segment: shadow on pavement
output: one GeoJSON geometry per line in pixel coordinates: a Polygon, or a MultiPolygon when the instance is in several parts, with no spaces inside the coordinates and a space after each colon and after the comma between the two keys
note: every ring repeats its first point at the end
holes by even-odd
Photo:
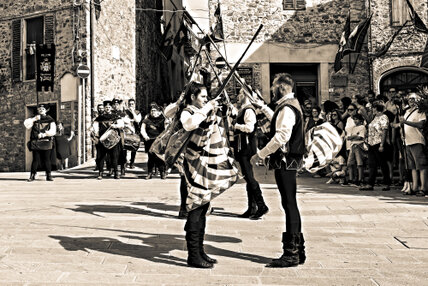
{"type": "MultiPolygon", "coordinates": [[[[126,235],[121,235],[122,238],[134,240],[140,240],[142,244],[128,244],[114,238],[104,237],[71,237],[50,235],[49,237],[58,241],[63,248],[68,251],[84,251],[89,253],[89,250],[97,251],[111,254],[131,257],[145,259],[149,261],[179,266],[187,266],[187,260],[169,255],[171,251],[178,250],[185,251],[184,247],[185,243],[183,235],[157,234],[138,232],[129,232],[139,234],[142,236],[126,235]]],[[[272,260],[262,256],[228,250],[208,245],[205,245],[205,250],[210,254],[255,262],[265,264],[272,260]]],[[[239,243],[243,241],[234,237],[214,235],[206,235],[205,240],[208,241],[228,243],[239,243]]]]}
{"type": "MultiPolygon", "coordinates": [[[[168,213],[156,212],[150,210],[134,207],[123,205],[77,205],[77,208],[67,208],[68,210],[90,214],[95,216],[104,217],[104,216],[95,213],[118,213],[125,214],[123,213],[142,215],[165,218],[169,218],[178,219],[178,217],[174,215],[166,214],[168,213]]],[[[179,207],[174,205],[169,205],[162,203],[139,203],[137,204],[146,205],[150,208],[154,208],[161,211],[173,210],[177,210],[177,215],[179,207]]]]}

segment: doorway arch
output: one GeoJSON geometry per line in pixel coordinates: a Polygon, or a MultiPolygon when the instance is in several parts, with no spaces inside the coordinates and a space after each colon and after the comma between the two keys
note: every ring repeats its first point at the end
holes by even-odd
{"type": "Polygon", "coordinates": [[[415,92],[419,86],[428,84],[428,71],[417,67],[398,67],[390,70],[384,73],[381,77],[379,81],[379,89],[380,95],[387,91],[391,88],[395,88],[396,91],[405,91],[409,89],[415,92]]]}

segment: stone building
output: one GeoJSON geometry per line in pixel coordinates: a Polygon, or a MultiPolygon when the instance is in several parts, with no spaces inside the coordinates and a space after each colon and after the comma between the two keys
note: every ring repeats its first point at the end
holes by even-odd
{"type": "MultiPolygon", "coordinates": [[[[300,100],[310,99],[315,103],[320,104],[326,100],[337,101],[340,97],[366,93],[369,89],[377,93],[381,93],[394,86],[397,90],[414,89],[420,85],[428,82],[427,68],[420,68],[421,58],[427,42],[427,35],[417,31],[412,23],[408,22],[395,39],[388,52],[379,58],[375,55],[405,21],[410,19],[408,6],[405,0],[283,0],[260,1],[248,0],[238,2],[227,0],[220,1],[225,39],[225,53],[222,44],[218,44],[231,63],[237,60],[259,25],[264,24],[263,30],[244,59],[240,73],[257,88],[261,89],[264,97],[270,101],[269,87],[275,73],[290,72],[297,81],[296,91],[300,100]],[[349,11],[351,18],[351,32],[360,21],[373,14],[368,34],[360,54],[352,54],[342,59],[343,68],[335,74],[333,67],[340,37],[349,11]]],[[[411,0],[415,9],[426,25],[428,25],[427,4],[425,0],[411,0]]],[[[211,25],[215,20],[214,14],[218,1],[210,1],[209,7],[211,25]]]]}
{"type": "MultiPolygon", "coordinates": [[[[175,76],[176,86],[169,88],[173,71],[182,70],[184,54],[177,60],[177,51],[174,51],[174,64],[159,60],[160,54],[158,44],[161,37],[160,20],[162,13],[156,11],[172,1],[125,0],[121,1],[109,0],[40,0],[36,1],[4,0],[0,2],[0,31],[2,37],[0,47],[0,171],[18,171],[29,170],[33,155],[26,149],[26,143],[29,139],[29,132],[23,127],[23,121],[36,113],[37,94],[39,103],[49,103],[51,107],[49,113],[55,119],[63,122],[67,132],[73,130],[77,136],[71,141],[72,153],[70,160],[71,166],[82,163],[94,156],[92,143],[88,129],[93,119],[95,107],[107,99],[118,98],[126,101],[131,98],[136,98],[137,108],[146,113],[148,103],[156,99],[159,103],[170,101],[174,91],[182,86],[180,77],[175,76]],[[54,86],[53,90],[36,93],[34,56],[31,44],[51,44],[55,44],[56,50],[54,86]],[[88,78],[82,79],[76,76],[76,68],[80,65],[87,65],[91,71],[88,78]]],[[[174,0],[177,10],[182,6],[180,0],[174,0]]]]}
{"type": "MultiPolygon", "coordinates": [[[[371,57],[371,70],[373,90],[377,93],[382,93],[387,92],[391,88],[404,91],[408,89],[416,90],[422,84],[428,85],[428,67],[420,68],[422,55],[427,43],[428,35],[417,31],[411,22],[407,22],[406,26],[398,33],[387,53],[383,56],[377,57],[375,55],[381,48],[406,21],[410,19],[408,6],[405,0],[372,0],[368,1],[370,13],[373,13],[373,19],[371,27],[368,37],[368,45],[371,57]]],[[[428,26],[428,13],[427,2],[424,0],[412,0],[411,2],[415,10],[424,23],[428,26]]]]}
{"type": "MultiPolygon", "coordinates": [[[[222,0],[221,6],[223,25],[225,36],[226,57],[231,62],[236,62],[260,24],[265,25],[244,60],[240,71],[248,81],[261,90],[266,100],[270,101],[270,85],[275,74],[281,72],[290,72],[296,81],[296,91],[300,101],[310,99],[316,104],[320,104],[326,100],[337,100],[339,96],[350,95],[366,92],[369,87],[369,81],[367,47],[363,49],[353,74],[349,70],[347,56],[343,62],[343,69],[335,74],[333,67],[335,56],[338,49],[338,42],[344,27],[349,10],[351,17],[351,29],[367,16],[367,11],[364,0],[282,0],[258,1],[250,0],[238,1],[222,0]]],[[[214,21],[213,15],[218,1],[210,1],[210,20],[214,21]]],[[[351,56],[351,64],[356,59],[351,56]]]]}

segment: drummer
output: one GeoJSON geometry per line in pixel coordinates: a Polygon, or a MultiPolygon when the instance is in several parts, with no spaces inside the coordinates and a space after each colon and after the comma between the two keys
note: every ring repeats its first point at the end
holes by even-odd
{"type": "MultiPolygon", "coordinates": [[[[124,125],[119,131],[120,137],[121,135],[121,140],[118,145],[119,145],[119,152],[118,163],[121,167],[121,175],[124,176],[125,174],[126,155],[126,151],[124,148],[124,135],[123,131],[124,125]]],[[[130,121],[126,119],[126,114],[123,109],[122,103],[123,101],[119,99],[113,99],[112,101],[113,111],[118,117],[122,119],[123,122],[128,122],[130,121]]]]}
{"type": "MultiPolygon", "coordinates": [[[[126,118],[129,120],[128,125],[129,129],[134,133],[140,134],[139,133],[140,127],[140,123],[142,119],[142,115],[141,115],[140,111],[136,110],[136,104],[135,99],[132,98],[128,100],[128,108],[129,109],[125,110],[126,115],[126,118]]],[[[134,164],[137,151],[135,150],[136,151],[131,151],[131,155],[129,165],[130,170],[131,169],[135,169],[134,164]]],[[[125,151],[125,159],[126,157],[126,149],[125,151]]],[[[127,124],[127,122],[124,123],[127,124]]]]}
{"type": "MultiPolygon", "coordinates": [[[[112,101],[103,101],[104,109],[104,113],[96,118],[92,126],[94,134],[99,138],[110,128],[115,129],[118,131],[124,127],[124,123],[122,119],[117,114],[113,112],[112,101]]],[[[110,156],[111,163],[114,173],[114,178],[119,180],[120,176],[118,170],[118,162],[120,147],[120,142],[114,146],[110,149],[107,149],[104,145],[100,144],[99,171],[98,178],[100,181],[103,177],[104,162],[107,154],[110,156]]]]}

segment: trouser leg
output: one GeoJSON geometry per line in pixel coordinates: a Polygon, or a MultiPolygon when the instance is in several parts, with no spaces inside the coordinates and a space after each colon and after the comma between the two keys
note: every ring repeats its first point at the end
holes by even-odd
{"type": "Polygon", "coordinates": [[[285,213],[286,217],[286,232],[293,233],[297,233],[301,232],[301,220],[300,213],[298,208],[296,195],[297,193],[296,174],[296,170],[288,170],[277,169],[275,172],[275,178],[281,197],[281,203],[285,213]]]}

